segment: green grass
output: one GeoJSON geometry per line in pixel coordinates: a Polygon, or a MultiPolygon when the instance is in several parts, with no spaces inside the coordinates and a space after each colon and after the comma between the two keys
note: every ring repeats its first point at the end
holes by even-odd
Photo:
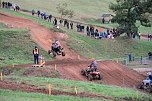
{"type": "Polygon", "coordinates": [[[115,0],[97,0],[94,2],[91,0],[60,0],[56,1],[52,0],[42,0],[36,1],[38,0],[33,0],[32,2],[29,0],[20,1],[16,0],[3,0],[6,1],[10,1],[10,2],[18,4],[18,5],[22,7],[20,8],[26,9],[31,11],[33,9],[39,9],[43,12],[46,12],[47,14],[51,14],[50,13],[56,16],[61,16],[58,13],[56,8],[59,3],[65,3],[65,2],[67,3],[69,8],[73,10],[75,13],[75,15],[73,19],[81,20],[81,18],[100,18],[100,17],[102,13],[106,13],[110,12],[109,8],[109,4],[112,2],[115,2],[115,0]]]}
{"type": "Polygon", "coordinates": [[[8,28],[7,25],[6,25],[2,23],[0,23],[0,29],[4,28],[8,28]]]}
{"type": "Polygon", "coordinates": [[[4,90],[0,89],[0,95],[1,101],[112,101],[110,100],[101,99],[95,98],[82,98],[70,96],[66,95],[68,96],[60,95],[55,96],[53,95],[49,96],[49,95],[37,93],[29,93],[18,91],[4,90]]]}
{"type": "MultiPolygon", "coordinates": [[[[36,45],[38,44],[34,43],[30,37],[30,34],[28,30],[24,29],[0,29],[0,47],[1,45],[0,50],[1,50],[0,53],[1,54],[0,57],[1,60],[0,67],[8,65],[17,64],[22,64],[33,63],[33,56],[32,51],[35,46],[36,45]]],[[[40,49],[40,54],[44,55],[44,56],[46,60],[51,59],[50,56],[47,55],[47,51],[46,53],[43,49],[40,49]]]]}
{"type": "Polygon", "coordinates": [[[146,41],[142,40],[138,40],[136,39],[134,40],[122,37],[119,37],[113,40],[109,39],[110,40],[104,39],[100,40],[92,39],[85,36],[87,35],[82,35],[75,33],[71,31],[69,31],[68,34],[70,37],[70,39],[68,41],[68,45],[72,48],[77,52],[86,57],[90,58],[94,57],[98,59],[107,59],[122,58],[126,58],[128,53],[133,53],[135,57],[146,56],[149,51],[151,51],[152,47],[152,46],[151,42],[146,41]]]}
{"type": "MultiPolygon", "coordinates": [[[[118,98],[125,97],[129,97],[136,98],[137,94],[136,96],[136,91],[135,89],[123,88],[116,86],[110,86],[101,84],[89,83],[80,81],[66,80],[55,78],[48,78],[32,77],[23,77],[22,75],[22,79],[20,76],[8,76],[3,79],[8,80],[10,79],[15,81],[19,83],[24,82],[27,84],[32,84],[33,86],[33,84],[42,88],[46,88],[47,89],[48,84],[52,84],[53,88],[52,89],[63,91],[70,92],[74,92],[74,88],[76,85],[78,92],[85,92],[97,94],[101,94],[105,96],[109,96],[118,98]]],[[[139,93],[141,100],[144,95],[145,97],[145,94],[141,93],[139,93]]]]}
{"type": "MultiPolygon", "coordinates": [[[[151,51],[152,47],[152,46],[151,42],[146,41],[142,40],[134,40],[122,37],[114,39],[115,40],[97,40],[86,37],[86,35],[82,35],[79,33],[72,30],[70,30],[62,29],[66,31],[69,36],[69,39],[67,40],[67,44],[77,52],[81,54],[83,56],[90,58],[94,57],[98,59],[107,59],[122,58],[126,58],[128,53],[132,52],[133,53],[135,57],[146,56],[149,51],[151,51]]],[[[1,9],[1,11],[9,12],[10,13],[14,14],[18,16],[20,16],[33,20],[42,25],[49,28],[53,28],[54,27],[50,26],[48,22],[37,18],[38,17],[33,17],[30,15],[28,15],[12,11],[11,10],[1,9]]]]}
{"type": "MultiPolygon", "coordinates": [[[[46,12],[48,14],[52,13],[51,14],[55,16],[61,17],[60,16],[57,11],[56,6],[57,8],[57,4],[66,2],[70,8],[74,11],[75,15],[72,19],[73,20],[83,22],[90,24],[98,25],[100,26],[104,26],[110,28],[116,27],[118,25],[116,24],[101,24],[100,17],[103,13],[109,13],[113,14],[113,13],[109,8],[109,4],[111,3],[115,3],[115,0],[97,0],[93,2],[92,0],[60,0],[56,1],[52,0],[38,0],[40,1],[34,0],[31,3],[31,0],[17,1],[19,0],[3,0],[5,1],[9,1],[18,4],[23,9],[25,9],[31,11],[33,9],[37,10],[38,9],[42,10],[42,12],[46,12]]],[[[139,31],[144,34],[150,34],[152,31],[152,27],[144,27],[139,24],[138,23],[139,29],[139,31]]]]}

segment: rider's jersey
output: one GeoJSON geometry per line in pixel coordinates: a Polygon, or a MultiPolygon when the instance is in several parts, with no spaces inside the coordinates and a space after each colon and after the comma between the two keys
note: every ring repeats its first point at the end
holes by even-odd
{"type": "Polygon", "coordinates": [[[93,61],[90,66],[94,68],[98,68],[98,65],[96,61],[93,61]]]}

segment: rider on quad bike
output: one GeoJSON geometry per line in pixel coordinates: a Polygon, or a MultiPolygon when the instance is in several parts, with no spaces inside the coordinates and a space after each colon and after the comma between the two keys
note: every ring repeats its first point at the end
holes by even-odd
{"type": "Polygon", "coordinates": [[[52,43],[51,49],[57,53],[58,54],[60,54],[61,46],[60,42],[59,42],[57,38],[54,43],[52,43]]]}
{"type": "Polygon", "coordinates": [[[64,52],[62,47],[61,49],[61,45],[59,41],[58,40],[57,38],[55,41],[56,42],[53,42],[51,46],[51,50],[48,50],[48,54],[52,53],[54,58],[55,57],[57,56],[55,55],[60,55],[65,56],[65,52],[64,52]]]}
{"type": "Polygon", "coordinates": [[[143,89],[149,92],[152,92],[152,77],[151,72],[146,73],[148,74],[147,78],[146,79],[142,81],[142,83],[138,85],[139,90],[140,89],[143,89]]]}
{"type": "Polygon", "coordinates": [[[93,58],[91,64],[87,67],[89,67],[88,71],[92,72],[96,72],[98,68],[98,66],[97,62],[95,58],[93,58]]]}
{"type": "Polygon", "coordinates": [[[148,84],[152,84],[152,76],[151,72],[146,73],[148,74],[147,78],[144,80],[143,81],[144,85],[148,84]]]}
{"type": "Polygon", "coordinates": [[[97,71],[98,67],[98,65],[95,59],[93,57],[91,64],[87,67],[90,67],[84,70],[83,68],[81,71],[81,75],[86,76],[88,79],[90,81],[94,79],[96,79],[101,80],[102,78],[102,77],[99,71],[97,71]]]}

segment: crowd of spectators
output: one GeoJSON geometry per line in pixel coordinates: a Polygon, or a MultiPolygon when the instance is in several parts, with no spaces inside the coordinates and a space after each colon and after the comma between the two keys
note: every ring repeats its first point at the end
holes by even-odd
{"type": "MultiPolygon", "coordinates": [[[[40,18],[49,22],[53,23],[55,27],[56,26],[58,28],[60,28],[60,26],[66,27],[67,29],[76,29],[78,33],[79,32],[86,33],[87,36],[92,37],[96,39],[100,39],[105,38],[114,39],[117,35],[117,30],[116,28],[110,29],[105,29],[108,31],[103,30],[103,28],[102,27],[89,25],[84,24],[76,22],[71,21],[66,19],[63,19],[52,16],[52,14],[47,15],[45,12],[43,12],[40,10],[35,11],[34,8],[31,12],[31,13],[34,17],[36,15],[40,18]],[[75,28],[74,27],[75,25],[75,28]]],[[[15,11],[16,11],[20,10],[20,7],[18,5],[10,3],[11,2],[4,2],[3,0],[2,4],[2,8],[13,9],[15,11]]],[[[138,36],[140,40],[140,33],[136,34],[134,33],[131,34],[132,38],[136,38],[135,37],[137,34],[138,36]]],[[[148,40],[151,41],[152,39],[152,35],[148,35],[148,40]]],[[[102,17],[102,18],[102,22],[104,25],[105,21],[104,17],[102,17]]],[[[111,18],[112,20],[111,15],[108,21],[111,22],[111,18]]]]}
{"type": "Polygon", "coordinates": [[[2,4],[2,8],[13,9],[15,11],[19,11],[20,9],[21,8],[17,5],[9,2],[4,2],[3,0],[2,4]]]}

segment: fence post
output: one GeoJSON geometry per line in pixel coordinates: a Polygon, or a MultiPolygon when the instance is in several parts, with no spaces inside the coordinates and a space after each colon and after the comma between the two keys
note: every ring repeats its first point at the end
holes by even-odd
{"type": "Polygon", "coordinates": [[[141,55],[141,65],[143,60],[142,56],[141,55]]]}
{"type": "Polygon", "coordinates": [[[80,60],[80,55],[78,55],[78,60],[80,60]]]}
{"type": "Polygon", "coordinates": [[[0,75],[1,81],[3,80],[3,76],[2,71],[0,75]]]}
{"type": "Polygon", "coordinates": [[[127,67],[127,59],[125,59],[125,64],[127,67]]]}
{"type": "Polygon", "coordinates": [[[48,84],[48,89],[49,93],[48,91],[49,95],[51,95],[51,84],[48,84]]]}
{"type": "Polygon", "coordinates": [[[14,68],[15,66],[13,63],[12,67],[14,68]]]}
{"type": "Polygon", "coordinates": [[[75,85],[75,90],[76,96],[78,92],[77,91],[77,87],[75,85]]]}
{"type": "Polygon", "coordinates": [[[56,72],[56,63],[54,68],[55,70],[56,72]]]}

